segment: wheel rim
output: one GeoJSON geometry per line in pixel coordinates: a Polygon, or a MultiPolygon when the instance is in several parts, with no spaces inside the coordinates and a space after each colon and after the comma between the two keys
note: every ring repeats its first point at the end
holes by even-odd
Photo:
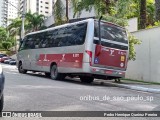
{"type": "Polygon", "coordinates": [[[20,71],[23,71],[23,68],[21,64],[19,67],[20,71]]]}

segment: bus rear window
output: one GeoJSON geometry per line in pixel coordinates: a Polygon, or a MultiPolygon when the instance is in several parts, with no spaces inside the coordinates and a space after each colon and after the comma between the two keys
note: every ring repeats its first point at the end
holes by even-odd
{"type": "MultiPolygon", "coordinates": [[[[101,23],[101,38],[104,39],[110,40],[123,43],[128,43],[126,31],[123,29],[117,26],[111,24],[105,23],[101,23]]],[[[95,36],[94,34],[95,37],[99,37],[98,26],[98,22],[95,22],[95,34],[94,32],[95,36]]]]}

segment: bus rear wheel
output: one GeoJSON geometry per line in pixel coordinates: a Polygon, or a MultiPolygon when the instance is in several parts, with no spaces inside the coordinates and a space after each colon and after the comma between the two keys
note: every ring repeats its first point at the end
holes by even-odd
{"type": "Polygon", "coordinates": [[[20,62],[18,66],[18,69],[19,73],[23,73],[23,74],[27,73],[27,70],[24,70],[23,67],[22,63],[20,62]]]}
{"type": "Polygon", "coordinates": [[[58,70],[57,65],[53,65],[51,68],[50,73],[51,79],[56,80],[63,80],[65,77],[65,75],[61,73],[58,72],[58,70]]]}
{"type": "Polygon", "coordinates": [[[85,76],[80,76],[80,79],[82,83],[92,83],[94,79],[93,77],[85,76]]]}

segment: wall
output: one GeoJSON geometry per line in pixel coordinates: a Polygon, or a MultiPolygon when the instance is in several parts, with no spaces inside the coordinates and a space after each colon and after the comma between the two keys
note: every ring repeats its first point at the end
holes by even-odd
{"type": "Polygon", "coordinates": [[[125,28],[128,29],[129,32],[134,32],[138,30],[138,18],[132,18],[128,20],[128,26],[125,28]]]}
{"type": "Polygon", "coordinates": [[[132,34],[142,41],[142,44],[136,46],[136,52],[137,52],[136,56],[136,60],[134,61],[130,61],[128,65],[128,69],[126,74],[126,78],[134,79],[138,80],[142,80],[152,82],[160,82],[160,27],[155,27],[155,28],[133,32],[132,34]]]}

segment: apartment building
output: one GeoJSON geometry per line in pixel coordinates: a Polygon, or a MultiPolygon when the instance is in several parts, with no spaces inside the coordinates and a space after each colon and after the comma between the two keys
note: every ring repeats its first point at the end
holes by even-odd
{"type": "MultiPolygon", "coordinates": [[[[26,12],[30,12],[29,11],[32,13],[36,13],[41,14],[47,17],[48,16],[52,15],[52,10],[54,2],[53,1],[55,0],[26,0],[26,3],[25,8],[24,6],[26,12]]],[[[22,13],[23,9],[23,4],[24,0],[20,0],[20,10],[22,13]]]]}
{"type": "Polygon", "coordinates": [[[12,19],[14,19],[18,17],[18,10],[19,6],[18,8],[19,2],[19,0],[0,0],[0,26],[5,27],[10,24],[12,19]]]}
{"type": "Polygon", "coordinates": [[[20,13],[19,12],[19,0],[8,0],[8,4],[6,5],[8,5],[7,16],[8,22],[7,20],[7,25],[8,25],[12,22],[10,21],[18,17],[20,13]]]}
{"type": "Polygon", "coordinates": [[[7,23],[7,12],[8,8],[6,0],[0,0],[0,26],[5,27],[6,27],[7,23]]]}

